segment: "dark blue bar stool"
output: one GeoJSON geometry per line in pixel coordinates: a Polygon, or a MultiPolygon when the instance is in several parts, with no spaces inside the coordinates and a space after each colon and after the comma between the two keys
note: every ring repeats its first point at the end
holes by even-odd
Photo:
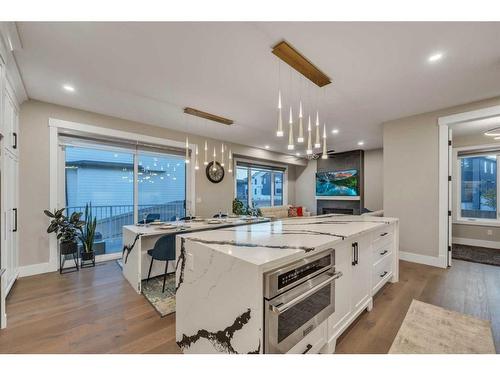
{"type": "Polygon", "coordinates": [[[155,213],[151,213],[147,215],[146,220],[145,219],[146,224],[151,223],[157,220],[160,220],[160,214],[155,213]]]}
{"type": "Polygon", "coordinates": [[[148,274],[147,281],[149,281],[154,260],[165,261],[165,271],[163,279],[163,286],[162,293],[164,293],[167,274],[168,265],[170,261],[174,261],[176,257],[175,250],[175,234],[171,234],[160,237],[155,244],[153,249],[148,250],[147,252],[151,257],[151,261],[148,274]]]}

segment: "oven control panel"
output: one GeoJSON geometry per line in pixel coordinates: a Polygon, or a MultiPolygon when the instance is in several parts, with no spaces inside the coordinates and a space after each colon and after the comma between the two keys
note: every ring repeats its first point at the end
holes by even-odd
{"type": "Polygon", "coordinates": [[[318,271],[327,267],[331,266],[331,255],[325,255],[325,256],[315,260],[311,262],[295,268],[289,271],[282,274],[278,275],[278,289],[280,290],[285,287],[296,282],[306,278],[310,275],[318,271]]]}

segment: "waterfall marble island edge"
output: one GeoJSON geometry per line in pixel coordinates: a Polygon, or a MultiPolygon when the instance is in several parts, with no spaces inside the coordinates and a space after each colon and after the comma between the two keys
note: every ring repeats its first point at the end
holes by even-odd
{"type": "Polygon", "coordinates": [[[183,353],[334,353],[336,340],[347,327],[366,309],[370,311],[373,304],[373,296],[385,283],[398,281],[399,219],[381,217],[324,215],[320,216],[294,219],[178,235],[176,241],[176,340],[183,353]],[[283,271],[277,280],[280,290],[272,301],[266,293],[270,275],[279,274],[275,270],[283,271]],[[311,279],[293,282],[300,275],[311,279]],[[282,296],[289,296],[289,302],[282,296]]]}

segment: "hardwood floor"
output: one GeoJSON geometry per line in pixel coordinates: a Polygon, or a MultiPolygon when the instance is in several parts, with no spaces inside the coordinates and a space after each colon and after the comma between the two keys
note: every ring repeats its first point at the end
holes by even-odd
{"type": "MultiPolygon", "coordinates": [[[[97,265],[95,269],[84,269],[77,273],[62,275],[54,273],[19,279],[7,300],[8,328],[0,332],[0,353],[180,353],[175,341],[175,314],[161,318],[145,298],[137,294],[122,277],[120,269],[114,261],[97,265]]],[[[372,313],[364,312],[352,326],[342,335],[337,344],[337,353],[387,353],[413,298],[491,321],[497,352],[500,348],[500,267],[456,261],[451,269],[447,270],[401,261],[400,266],[400,283],[388,285],[375,297],[372,313]]]]}

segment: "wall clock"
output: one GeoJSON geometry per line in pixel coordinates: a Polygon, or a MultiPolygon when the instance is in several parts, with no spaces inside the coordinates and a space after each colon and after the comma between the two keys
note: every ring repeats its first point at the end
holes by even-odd
{"type": "Polygon", "coordinates": [[[214,162],[212,161],[207,165],[206,170],[206,175],[209,181],[213,183],[218,183],[222,181],[224,177],[224,169],[219,162],[215,162],[215,169],[214,166],[214,162]]]}

